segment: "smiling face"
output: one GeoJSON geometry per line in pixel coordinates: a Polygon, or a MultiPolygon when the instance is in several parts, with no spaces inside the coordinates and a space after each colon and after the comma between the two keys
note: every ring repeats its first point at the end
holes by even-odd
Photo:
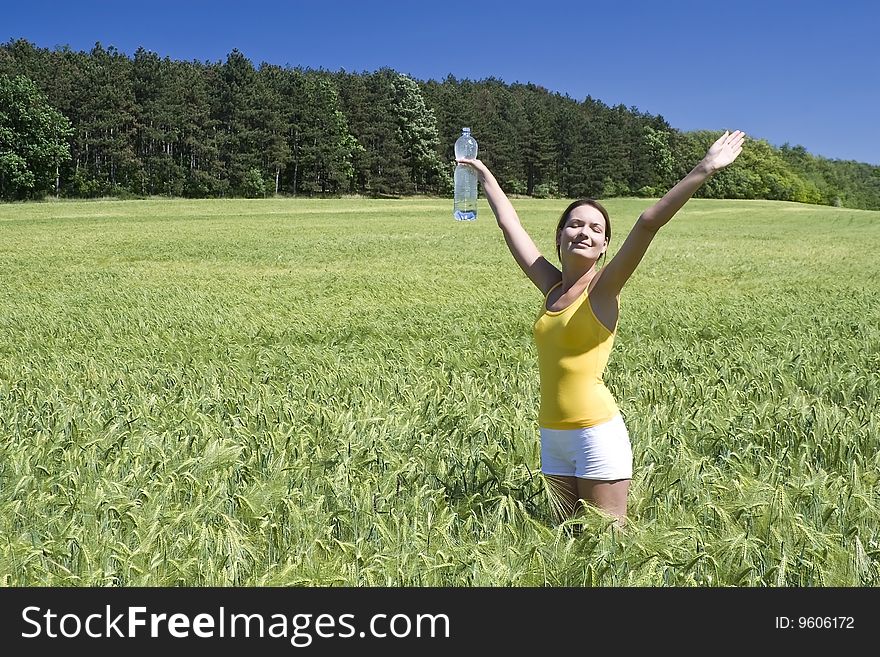
{"type": "Polygon", "coordinates": [[[607,249],[610,237],[609,223],[606,215],[597,207],[590,203],[583,203],[568,210],[561,221],[556,235],[557,251],[561,261],[574,257],[596,261],[607,249]]]}

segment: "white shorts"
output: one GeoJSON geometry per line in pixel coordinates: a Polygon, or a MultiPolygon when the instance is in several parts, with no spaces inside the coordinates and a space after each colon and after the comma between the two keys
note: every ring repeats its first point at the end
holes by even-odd
{"type": "Polygon", "coordinates": [[[541,469],[544,474],[576,477],[595,480],[609,480],[632,479],[632,451],[628,432],[620,414],[606,422],[592,427],[564,430],[540,428],[541,446],[541,469]]]}

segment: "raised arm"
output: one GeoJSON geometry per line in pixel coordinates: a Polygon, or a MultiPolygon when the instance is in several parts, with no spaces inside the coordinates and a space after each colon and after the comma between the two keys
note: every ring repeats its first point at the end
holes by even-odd
{"type": "Polygon", "coordinates": [[[643,212],[617,253],[603,269],[595,287],[601,287],[603,295],[616,296],[637,267],[658,230],[670,220],[704,183],[716,172],[732,163],[741,152],[745,136],[742,131],[726,132],[714,142],[702,160],[678,183],[655,204],[643,212]]]}
{"type": "Polygon", "coordinates": [[[518,216],[514,208],[489,169],[478,159],[463,159],[456,159],[457,163],[469,166],[476,170],[481,185],[510,251],[517,263],[530,280],[546,295],[553,286],[561,280],[561,272],[540,253],[534,242],[522,226],[518,216]]]}

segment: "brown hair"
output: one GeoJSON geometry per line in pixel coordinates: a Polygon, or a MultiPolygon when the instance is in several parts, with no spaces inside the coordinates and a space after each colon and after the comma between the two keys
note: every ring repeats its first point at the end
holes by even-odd
{"type": "Polygon", "coordinates": [[[583,198],[572,202],[563,212],[558,223],[556,231],[557,245],[557,257],[561,260],[561,249],[558,238],[566,223],[571,212],[578,207],[586,205],[590,206],[598,210],[604,218],[606,227],[605,232],[606,243],[610,245],[612,231],[610,218],[606,209],[597,201],[593,199],[583,198]]]}

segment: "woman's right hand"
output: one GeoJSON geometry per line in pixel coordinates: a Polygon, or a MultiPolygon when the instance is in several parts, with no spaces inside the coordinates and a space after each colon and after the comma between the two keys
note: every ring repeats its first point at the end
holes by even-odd
{"type": "Polygon", "coordinates": [[[477,172],[478,180],[482,183],[484,180],[487,173],[489,172],[487,167],[479,159],[471,158],[456,158],[455,163],[471,167],[477,172]]]}

